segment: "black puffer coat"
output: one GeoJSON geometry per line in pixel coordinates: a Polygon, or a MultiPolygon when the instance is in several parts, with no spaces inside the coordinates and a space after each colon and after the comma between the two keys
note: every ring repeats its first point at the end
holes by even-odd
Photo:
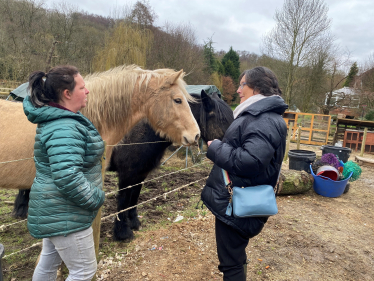
{"type": "Polygon", "coordinates": [[[206,156],[215,163],[201,195],[202,200],[204,203],[218,219],[233,227],[243,235],[250,238],[260,233],[268,218],[236,218],[225,214],[229,201],[230,196],[225,186],[221,168],[225,169],[229,174],[230,179],[234,186],[242,186],[246,187],[267,184],[275,186],[277,181],[285,151],[287,128],[285,122],[281,116],[288,107],[284,102],[282,98],[278,96],[271,96],[256,102],[245,109],[234,121],[227,130],[222,141],[216,140],[211,143],[206,156]]]}

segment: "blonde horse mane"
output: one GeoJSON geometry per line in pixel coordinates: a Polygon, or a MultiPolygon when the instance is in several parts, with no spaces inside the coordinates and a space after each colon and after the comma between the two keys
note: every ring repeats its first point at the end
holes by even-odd
{"type": "MultiPolygon", "coordinates": [[[[82,110],[82,113],[89,118],[99,131],[113,127],[117,124],[128,124],[131,120],[131,97],[138,84],[138,91],[142,90],[146,93],[148,85],[153,77],[160,87],[163,81],[169,76],[177,72],[171,69],[144,70],[136,65],[123,66],[116,67],[104,72],[99,72],[88,75],[84,78],[86,86],[90,92],[88,99],[87,107],[82,110]]],[[[183,79],[184,73],[181,74],[177,80],[176,84],[183,93],[188,101],[194,102],[194,98],[186,91],[185,86],[186,84],[183,79]]]]}

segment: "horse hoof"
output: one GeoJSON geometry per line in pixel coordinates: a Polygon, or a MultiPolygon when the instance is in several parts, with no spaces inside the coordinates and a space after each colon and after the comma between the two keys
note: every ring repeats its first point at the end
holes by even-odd
{"type": "Polygon", "coordinates": [[[114,231],[113,238],[116,241],[129,242],[134,239],[134,235],[133,231],[129,228],[125,231],[120,232],[118,231],[114,231]]]}
{"type": "Polygon", "coordinates": [[[21,210],[13,211],[12,214],[13,217],[19,219],[26,219],[28,214],[28,210],[27,209],[25,210],[21,210]]]}
{"type": "Polygon", "coordinates": [[[140,229],[141,223],[137,218],[135,219],[134,220],[130,222],[130,229],[133,230],[138,231],[140,229]]]}

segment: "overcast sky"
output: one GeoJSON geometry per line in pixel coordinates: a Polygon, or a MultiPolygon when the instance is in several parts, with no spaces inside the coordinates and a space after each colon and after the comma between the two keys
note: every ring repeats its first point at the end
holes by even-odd
{"type": "MultiPolygon", "coordinates": [[[[158,17],[155,25],[163,26],[166,21],[177,24],[188,23],[194,28],[198,39],[198,43],[202,43],[213,36],[215,50],[227,50],[232,46],[234,50],[244,50],[260,54],[261,38],[275,26],[274,16],[275,10],[282,8],[283,0],[189,0],[185,1],[179,0],[148,0],[158,17]]],[[[331,30],[336,39],[336,43],[351,53],[351,59],[362,63],[370,54],[374,53],[374,0],[324,0],[329,8],[328,16],[332,19],[331,30]]],[[[112,11],[117,7],[137,2],[122,0],[65,0],[65,2],[72,3],[80,10],[109,17],[112,11]]]]}

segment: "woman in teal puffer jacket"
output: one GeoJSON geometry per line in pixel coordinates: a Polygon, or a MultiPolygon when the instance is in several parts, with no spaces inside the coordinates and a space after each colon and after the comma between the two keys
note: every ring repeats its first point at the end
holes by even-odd
{"type": "Polygon", "coordinates": [[[33,281],[46,280],[55,280],[58,267],[63,259],[69,271],[69,277],[65,280],[91,280],[96,271],[97,266],[91,225],[106,196],[102,190],[101,159],[104,149],[104,145],[101,137],[91,122],[78,111],[86,106],[88,92],[83,79],[76,68],[72,66],[60,66],[52,69],[46,74],[40,71],[32,73],[29,78],[31,95],[25,98],[23,105],[25,114],[30,122],[37,124],[34,149],[34,157],[36,168],[36,176],[31,188],[28,215],[28,228],[32,236],[36,238],[43,238],[43,248],[40,259],[33,276],[33,281]]]}

